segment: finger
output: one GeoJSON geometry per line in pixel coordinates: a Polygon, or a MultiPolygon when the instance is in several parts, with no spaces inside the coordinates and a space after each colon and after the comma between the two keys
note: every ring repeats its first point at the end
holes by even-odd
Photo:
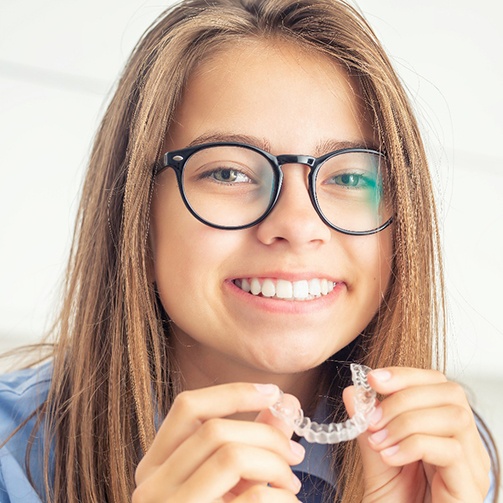
{"type": "Polygon", "coordinates": [[[403,437],[414,432],[439,436],[456,436],[463,446],[468,461],[474,473],[481,479],[485,479],[490,465],[489,457],[480,437],[473,413],[468,402],[465,392],[458,383],[447,381],[435,371],[415,371],[415,369],[399,369],[403,375],[410,374],[405,380],[416,383],[409,388],[397,390],[382,402],[375,414],[376,420],[369,426],[369,430],[377,435],[372,440],[383,440],[390,424],[398,418],[402,418],[399,423],[409,422],[403,437]],[[426,385],[417,384],[417,378],[425,377],[426,385]],[[434,412],[435,408],[443,411],[440,415],[434,412]],[[411,414],[417,410],[418,415],[411,414]]]}
{"type": "Polygon", "coordinates": [[[446,376],[442,373],[438,371],[429,369],[428,370],[402,367],[389,367],[387,368],[373,370],[368,374],[367,378],[370,385],[377,392],[385,395],[389,395],[401,390],[407,389],[416,386],[424,386],[448,382],[446,376]]]}
{"type": "Polygon", "coordinates": [[[379,451],[396,444],[408,437],[417,434],[434,436],[439,437],[462,437],[465,429],[470,423],[471,419],[465,409],[452,405],[439,407],[409,411],[402,414],[387,423],[385,427],[369,434],[369,441],[373,448],[379,451]]]}
{"type": "Polygon", "coordinates": [[[242,479],[255,482],[259,484],[269,484],[273,487],[289,491],[293,494],[297,494],[301,487],[300,482],[291,470],[290,466],[279,456],[273,452],[242,444],[226,444],[212,455],[187,481],[177,492],[177,501],[183,501],[189,503],[198,503],[202,501],[212,501],[221,497],[233,489],[242,479]]]}
{"type": "Polygon", "coordinates": [[[217,418],[206,421],[197,431],[181,444],[169,458],[156,469],[156,478],[161,481],[168,481],[171,486],[181,485],[209,458],[217,451],[227,444],[244,444],[265,450],[273,452],[279,456],[289,465],[295,465],[302,461],[304,454],[304,449],[298,444],[290,440],[277,428],[265,424],[217,418]]]}
{"type": "MultiPolygon", "coordinates": [[[[277,428],[285,434],[289,438],[293,435],[293,428],[287,422],[276,416],[269,409],[265,409],[258,413],[256,420],[258,422],[268,424],[277,428]]],[[[282,397],[283,404],[290,410],[296,410],[301,408],[301,405],[299,401],[295,396],[288,394],[284,394],[282,397]]]]}
{"type": "Polygon", "coordinates": [[[285,494],[289,494],[289,501],[297,501],[294,496],[294,494],[290,491],[273,487],[265,483],[259,483],[242,479],[233,489],[222,498],[223,502],[230,502],[235,503],[237,497],[239,501],[241,501],[240,496],[244,494],[249,498],[256,494],[258,496],[262,497],[267,496],[268,500],[275,503],[275,500],[271,499],[272,495],[277,491],[285,494]],[[270,490],[262,492],[260,491],[256,492],[254,488],[261,487],[267,488],[270,490]]]}
{"type": "Polygon", "coordinates": [[[439,501],[481,501],[482,494],[473,476],[461,445],[456,439],[417,434],[409,437],[403,441],[382,451],[380,455],[385,463],[395,467],[404,466],[418,461],[422,461],[436,467],[437,473],[431,482],[436,485],[434,493],[444,495],[438,498],[439,501]]]}
{"type": "Polygon", "coordinates": [[[281,489],[260,485],[253,485],[252,487],[233,500],[232,503],[254,503],[260,501],[268,501],[276,503],[291,503],[299,501],[292,492],[281,489]]]}
{"type": "Polygon", "coordinates": [[[137,482],[144,478],[152,468],[159,465],[187,438],[205,421],[212,418],[229,416],[241,412],[251,412],[263,410],[274,404],[279,398],[279,389],[274,385],[258,385],[247,383],[233,383],[218,386],[183,392],[176,397],[169,413],[163,422],[150,448],[142,460],[136,472],[137,482]]]}
{"type": "Polygon", "coordinates": [[[408,411],[418,409],[439,407],[447,405],[454,404],[466,410],[473,417],[467,398],[461,386],[454,382],[446,381],[441,383],[429,384],[416,384],[411,387],[397,390],[388,395],[382,404],[383,412],[381,420],[372,425],[376,427],[380,426],[386,421],[390,421],[395,417],[408,411]]]}
{"type": "MultiPolygon", "coordinates": [[[[387,481],[391,480],[399,474],[400,469],[389,465],[383,462],[381,455],[373,449],[369,443],[369,432],[364,432],[357,437],[357,442],[359,447],[362,460],[363,469],[366,488],[372,492],[373,488],[378,488],[384,486],[387,481]]],[[[354,415],[355,409],[354,403],[355,391],[355,386],[350,386],[343,391],[343,400],[350,417],[354,415]]]]}
{"type": "Polygon", "coordinates": [[[471,434],[465,430],[471,423],[470,414],[463,408],[453,405],[449,405],[436,408],[409,411],[398,416],[383,428],[370,434],[368,438],[371,447],[377,452],[382,452],[391,447],[401,443],[407,438],[415,435],[452,438],[457,440],[463,449],[466,462],[471,470],[474,479],[479,480],[482,487],[485,483],[488,471],[482,456],[473,457],[472,453],[471,434]]]}
{"type": "Polygon", "coordinates": [[[442,437],[451,438],[458,441],[464,453],[464,458],[467,466],[471,471],[473,480],[477,483],[482,493],[487,490],[488,475],[490,468],[490,459],[484,447],[472,422],[471,414],[461,407],[454,405],[449,405],[432,409],[416,410],[404,413],[388,423],[385,427],[369,435],[369,441],[372,448],[377,452],[381,452],[393,446],[414,435],[430,436],[435,438],[442,437]]]}

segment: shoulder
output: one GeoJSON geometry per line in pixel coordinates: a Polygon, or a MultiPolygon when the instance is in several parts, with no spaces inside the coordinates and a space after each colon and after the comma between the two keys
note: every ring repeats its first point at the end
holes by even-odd
{"type": "Polygon", "coordinates": [[[52,373],[52,362],[48,362],[39,366],[15,371],[10,373],[0,374],[0,396],[22,396],[37,388],[48,388],[51,381],[52,373]]]}
{"type": "Polygon", "coordinates": [[[0,441],[14,429],[21,424],[46,400],[50,385],[52,373],[52,366],[50,362],[38,367],[20,370],[8,374],[0,375],[0,441]]]}
{"type": "Polygon", "coordinates": [[[52,364],[48,363],[38,367],[21,370],[8,374],[0,375],[0,503],[8,502],[15,503],[39,502],[40,500],[27,474],[25,461],[28,445],[32,446],[33,462],[29,464],[36,487],[40,487],[42,472],[39,454],[43,453],[44,445],[43,434],[38,434],[33,439],[31,435],[37,420],[35,413],[39,407],[47,399],[52,375],[52,364]]]}

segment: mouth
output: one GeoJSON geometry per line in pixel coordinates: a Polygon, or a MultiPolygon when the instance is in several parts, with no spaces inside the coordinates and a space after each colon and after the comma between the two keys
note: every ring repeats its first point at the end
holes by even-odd
{"type": "Polygon", "coordinates": [[[261,278],[241,278],[233,280],[234,284],[243,291],[252,295],[275,299],[297,301],[306,301],[316,299],[327,295],[332,292],[337,283],[331,280],[324,278],[315,278],[291,282],[283,279],[261,278]]]}

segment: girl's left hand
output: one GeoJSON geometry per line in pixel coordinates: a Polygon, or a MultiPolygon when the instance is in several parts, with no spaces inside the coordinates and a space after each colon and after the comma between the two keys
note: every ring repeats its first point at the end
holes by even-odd
{"type": "MultiPolygon", "coordinates": [[[[372,371],[368,377],[369,384],[379,393],[387,397],[377,406],[368,431],[358,437],[364,471],[365,493],[363,503],[391,502],[398,503],[424,502],[433,503],[482,503],[489,489],[490,459],[478,432],[475,419],[461,385],[448,381],[442,373],[436,371],[394,367],[372,371]]],[[[353,391],[352,387],[345,389],[344,398],[349,414],[353,414],[352,395],[353,391]]]]}

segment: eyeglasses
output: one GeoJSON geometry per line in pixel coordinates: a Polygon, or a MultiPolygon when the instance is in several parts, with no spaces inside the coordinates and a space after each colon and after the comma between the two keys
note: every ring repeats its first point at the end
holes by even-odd
{"type": "Polygon", "coordinates": [[[283,181],[282,167],[287,164],[303,164],[310,167],[308,178],[310,199],[317,213],[326,225],[344,234],[365,235],[377,233],[392,223],[392,207],[387,178],[387,164],[385,155],[379,151],[362,148],[347,148],[331,152],[317,158],[305,155],[283,155],[275,156],[255,146],[239,143],[208,143],[165,153],[162,164],[156,167],[155,176],[168,167],[175,171],[181,196],[187,208],[196,219],[213,228],[234,230],[247,228],[262,222],[273,209],[279,198],[283,181]]]}

